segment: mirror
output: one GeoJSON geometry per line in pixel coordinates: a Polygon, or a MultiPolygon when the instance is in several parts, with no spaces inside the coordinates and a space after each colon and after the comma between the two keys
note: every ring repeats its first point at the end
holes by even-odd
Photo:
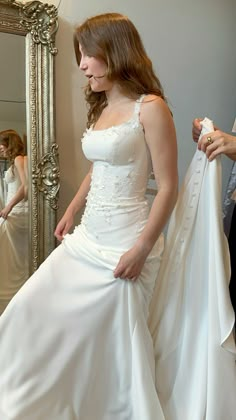
{"type": "MultiPolygon", "coordinates": [[[[0,0],[0,54],[1,58],[0,81],[0,130],[14,129],[26,143],[27,157],[25,161],[25,175],[28,180],[27,187],[28,213],[28,241],[29,254],[24,256],[28,263],[28,273],[33,273],[56,246],[54,235],[56,220],[56,212],[58,204],[59,181],[58,148],[55,140],[54,95],[54,64],[57,51],[55,44],[55,38],[58,26],[57,11],[56,6],[34,1],[23,4],[13,0],[0,0]]],[[[8,165],[5,158],[0,158],[0,175],[1,201],[5,193],[2,179],[8,165]]],[[[2,277],[0,268],[0,283],[2,277]]]]}

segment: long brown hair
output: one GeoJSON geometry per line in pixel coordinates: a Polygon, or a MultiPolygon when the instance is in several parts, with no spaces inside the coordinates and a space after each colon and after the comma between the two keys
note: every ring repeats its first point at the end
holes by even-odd
{"type": "MultiPolygon", "coordinates": [[[[143,94],[154,94],[166,100],[163,89],[159,80],[154,72],[151,60],[148,57],[139,34],[135,26],[126,16],[116,13],[106,13],[88,19],[82,24],[76,28],[74,35],[74,46],[77,63],[79,65],[81,58],[80,46],[87,55],[102,59],[108,66],[106,75],[109,80],[118,82],[124,94],[134,99],[143,94]]],[[[89,84],[85,87],[85,98],[88,104],[88,126],[96,122],[105,106],[107,105],[105,92],[93,92],[89,84]]]]}
{"type": "Polygon", "coordinates": [[[7,129],[0,132],[0,145],[4,145],[6,148],[6,156],[8,160],[9,160],[11,165],[14,165],[14,161],[16,157],[20,155],[24,157],[25,151],[24,144],[21,138],[17,132],[15,130],[11,129],[7,129]]]}

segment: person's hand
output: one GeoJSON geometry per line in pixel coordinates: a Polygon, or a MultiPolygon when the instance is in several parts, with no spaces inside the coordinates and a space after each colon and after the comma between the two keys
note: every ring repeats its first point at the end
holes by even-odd
{"type": "Polygon", "coordinates": [[[200,124],[203,119],[201,118],[196,118],[193,120],[192,127],[192,136],[194,141],[197,142],[198,142],[200,134],[201,134],[202,127],[201,124],[200,124]]]}
{"type": "Polygon", "coordinates": [[[198,145],[198,149],[206,153],[208,160],[211,161],[217,156],[221,154],[226,154],[230,159],[236,160],[236,137],[232,135],[226,133],[219,130],[214,131],[205,135],[199,140],[198,145]]]}
{"type": "Polygon", "coordinates": [[[0,212],[0,217],[5,218],[3,219],[7,219],[7,218],[12,209],[8,204],[7,206],[3,208],[0,212]]]}
{"type": "Polygon", "coordinates": [[[62,241],[64,237],[69,231],[73,224],[74,220],[73,216],[65,214],[62,218],[57,225],[57,226],[54,233],[55,237],[60,241],[62,241]]]}
{"type": "Polygon", "coordinates": [[[120,259],[114,271],[114,277],[117,278],[121,278],[125,280],[136,281],[139,276],[141,272],[147,257],[148,253],[145,249],[141,247],[136,245],[128,251],[123,254],[120,259]]]}

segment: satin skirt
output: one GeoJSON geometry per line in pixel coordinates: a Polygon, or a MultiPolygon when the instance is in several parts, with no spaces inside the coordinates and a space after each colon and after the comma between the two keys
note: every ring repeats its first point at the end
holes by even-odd
{"type": "Polygon", "coordinates": [[[7,219],[0,218],[0,314],[3,312],[9,302],[12,298],[22,286],[29,276],[29,254],[28,245],[29,241],[28,218],[28,211],[26,208],[25,211],[11,212],[7,218],[7,219]]]}
{"type": "Polygon", "coordinates": [[[80,248],[72,248],[66,240],[54,251],[26,283],[12,300],[0,318],[0,404],[1,420],[86,420],[90,419],[107,420],[164,420],[155,386],[155,366],[152,339],[147,326],[148,308],[155,284],[163,246],[162,240],[158,241],[159,254],[148,259],[137,282],[133,283],[113,277],[113,271],[121,254],[113,252],[110,256],[106,249],[92,247],[91,241],[87,238],[83,229],[76,229],[76,239],[80,244],[80,248]]]}

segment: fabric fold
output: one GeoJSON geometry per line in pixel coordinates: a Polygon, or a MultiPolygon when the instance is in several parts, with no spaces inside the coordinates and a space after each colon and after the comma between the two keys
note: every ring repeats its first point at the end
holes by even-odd
{"type": "MultiPolygon", "coordinates": [[[[236,408],[236,404],[233,397],[236,389],[235,358],[235,344],[233,335],[234,313],[229,296],[230,262],[227,241],[223,231],[221,204],[221,162],[220,157],[209,163],[205,154],[197,149],[187,172],[168,229],[165,249],[151,306],[149,321],[150,330],[153,338],[156,362],[156,383],[166,420],[233,420],[232,415],[236,408]],[[222,389],[222,377],[227,375],[226,380],[222,389]]],[[[206,118],[203,122],[202,135],[213,130],[213,123],[206,118]]]]}

